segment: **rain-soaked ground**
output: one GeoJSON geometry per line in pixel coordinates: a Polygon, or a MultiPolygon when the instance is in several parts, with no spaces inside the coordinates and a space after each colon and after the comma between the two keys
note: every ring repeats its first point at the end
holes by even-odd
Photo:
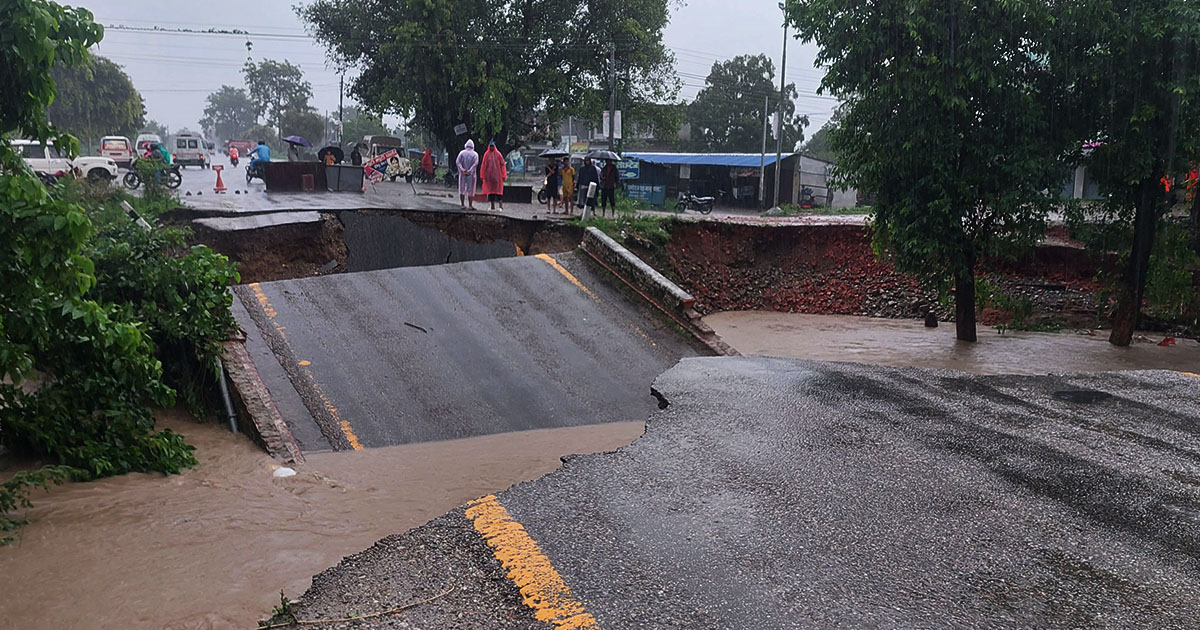
{"type": "MultiPolygon", "coordinates": [[[[230,434],[217,425],[193,423],[177,413],[168,413],[159,424],[182,432],[196,448],[200,466],[176,476],[136,474],[61,487],[33,495],[35,504],[17,542],[0,550],[0,627],[27,630],[77,628],[250,628],[278,601],[280,589],[293,598],[308,588],[311,576],[388,535],[413,528],[475,498],[558,469],[561,455],[611,450],[627,444],[644,432],[642,421],[545,430],[341,453],[312,454],[293,478],[273,478],[277,464],[242,436],[230,434]]],[[[6,478],[4,462],[0,460],[0,479],[6,478]]]]}
{"type": "Polygon", "coordinates": [[[743,354],[827,361],[855,362],[882,366],[951,369],[977,374],[1007,374],[1028,375],[1073,372],[1161,369],[1181,371],[1200,371],[1200,344],[1193,340],[1180,339],[1171,347],[1158,346],[1163,335],[1142,334],[1130,348],[1117,348],[1107,342],[1107,331],[1077,331],[1054,333],[1009,332],[1001,334],[991,327],[979,326],[977,343],[956,342],[954,324],[942,323],[937,329],[926,329],[921,321],[754,311],[716,313],[704,319],[725,341],[743,354]]]}

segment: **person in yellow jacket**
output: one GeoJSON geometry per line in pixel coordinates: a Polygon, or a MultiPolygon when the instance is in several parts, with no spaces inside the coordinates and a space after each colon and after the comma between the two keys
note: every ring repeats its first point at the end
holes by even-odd
{"type": "Polygon", "coordinates": [[[571,204],[566,200],[573,200],[575,195],[575,177],[576,173],[575,169],[571,166],[570,157],[564,157],[563,164],[559,171],[560,177],[562,184],[562,194],[563,204],[567,214],[571,214],[571,204]]]}

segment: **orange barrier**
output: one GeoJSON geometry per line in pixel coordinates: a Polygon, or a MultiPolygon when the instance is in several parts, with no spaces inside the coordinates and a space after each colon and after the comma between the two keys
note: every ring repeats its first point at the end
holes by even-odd
{"type": "Polygon", "coordinates": [[[224,167],[220,165],[214,165],[211,167],[217,174],[217,178],[214,192],[219,194],[228,191],[222,180],[221,173],[224,167]]]}

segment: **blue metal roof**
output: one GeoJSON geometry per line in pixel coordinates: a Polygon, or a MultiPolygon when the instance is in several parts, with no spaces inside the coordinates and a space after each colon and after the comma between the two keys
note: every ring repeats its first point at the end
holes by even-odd
{"type": "MultiPolygon", "coordinates": [[[[627,159],[638,159],[645,162],[670,165],[700,165],[734,167],[759,167],[762,162],[761,154],[741,153],[645,153],[629,152],[622,156],[627,159]]],[[[765,156],[765,165],[772,165],[776,162],[774,153],[765,156]]],[[[783,153],[783,160],[792,157],[792,153],[783,153]]]]}

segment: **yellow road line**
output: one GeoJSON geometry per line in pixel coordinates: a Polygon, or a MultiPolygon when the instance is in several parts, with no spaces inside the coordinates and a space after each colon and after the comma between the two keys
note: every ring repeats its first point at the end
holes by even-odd
{"type": "MultiPolygon", "coordinates": [[[[364,449],[348,421],[340,417],[337,410],[325,394],[309,368],[311,362],[299,360],[298,365],[300,370],[307,379],[321,401],[323,406],[330,416],[338,425],[353,450],[360,450],[364,449]]],[[[270,322],[285,344],[287,344],[285,329],[276,320],[277,312],[273,307],[259,283],[253,283],[249,285],[270,322]]]]}
{"type": "Polygon", "coordinates": [[[514,244],[515,249],[518,257],[522,257],[526,256],[526,252],[521,249],[519,245],[514,244]]]}
{"type": "Polygon", "coordinates": [[[548,254],[539,254],[534,257],[549,264],[573,284],[594,300],[600,302],[599,298],[587,287],[580,282],[577,278],[566,269],[556,260],[548,254]]]}
{"type": "Polygon", "coordinates": [[[465,514],[493,551],[494,555],[508,572],[506,577],[519,587],[525,605],[533,609],[538,620],[553,624],[558,630],[598,630],[599,626],[596,620],[572,594],[568,586],[520,523],[514,520],[493,494],[469,503],[465,514]]]}
{"type": "Polygon", "coordinates": [[[1200,374],[1193,373],[1189,372],[1180,372],[1180,374],[1187,376],[1196,378],[1200,378],[1200,374]]]}

